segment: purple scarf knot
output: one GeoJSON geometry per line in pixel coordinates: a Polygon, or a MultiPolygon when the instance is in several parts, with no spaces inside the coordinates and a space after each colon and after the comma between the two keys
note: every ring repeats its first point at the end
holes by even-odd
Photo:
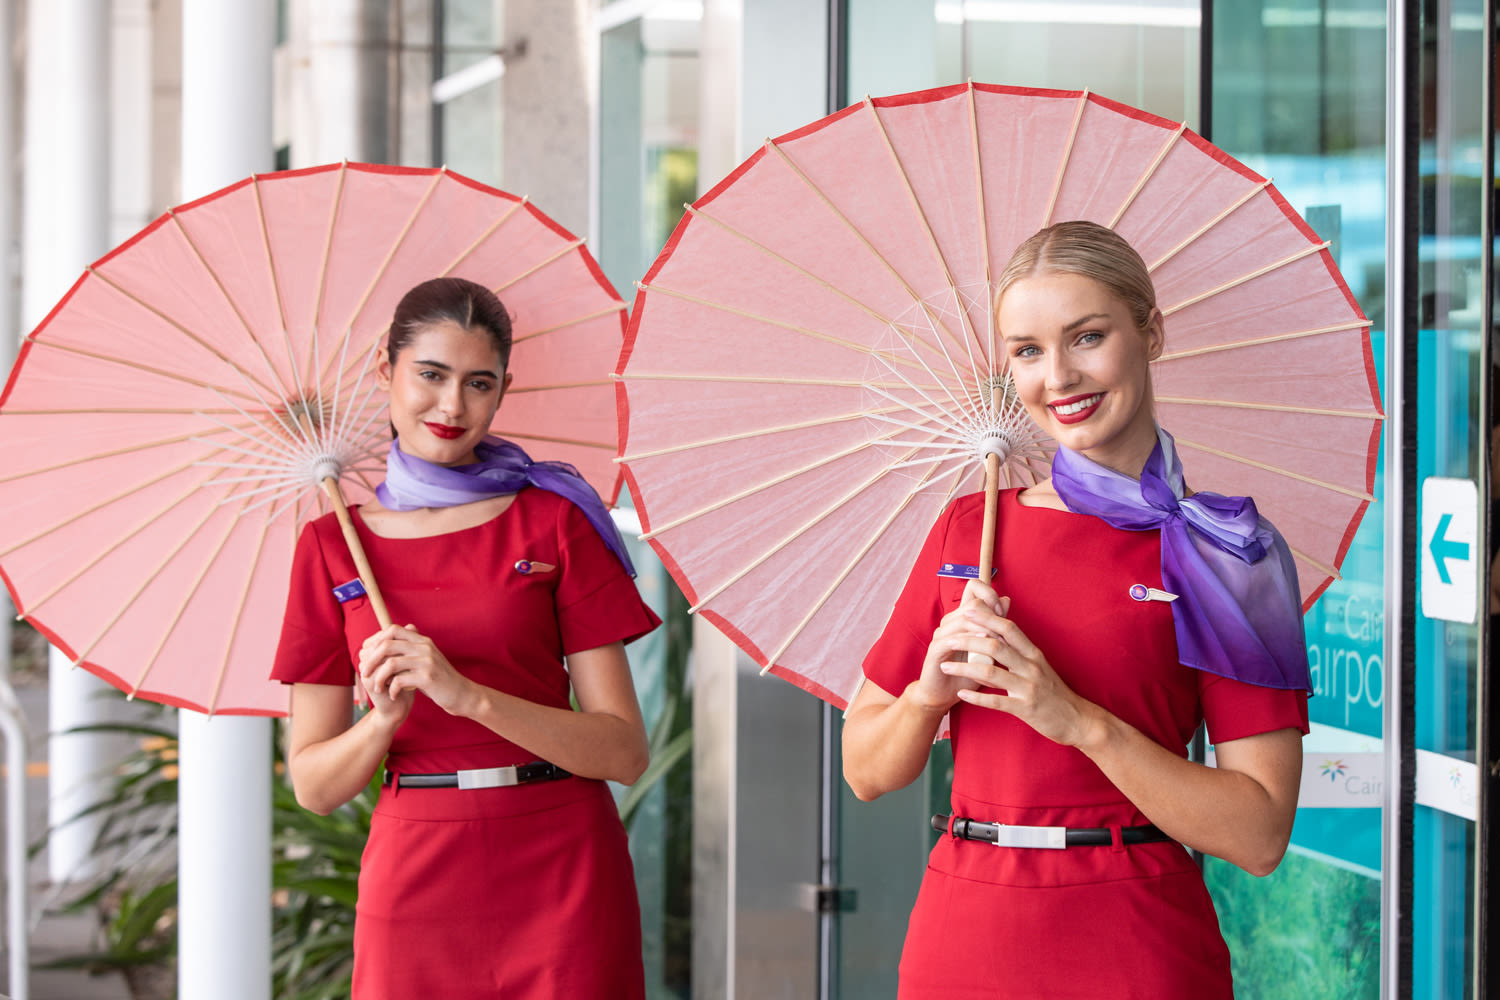
{"type": "Polygon", "coordinates": [[[516,493],[530,485],[560,495],[578,507],[630,576],[636,575],[620,533],[601,498],[571,464],[555,461],[534,462],[520,446],[491,434],[475,447],[477,462],[459,466],[442,466],[405,454],[397,439],[393,440],[388,455],[386,478],[376,489],[376,496],[385,508],[398,511],[454,506],[496,496],[516,493]]]}
{"type": "Polygon", "coordinates": [[[1310,691],[1310,679],[1295,566],[1288,546],[1270,523],[1260,517],[1252,499],[1202,492],[1186,498],[1182,468],[1170,434],[1158,427],[1158,439],[1138,482],[1066,448],[1058,448],[1052,464],[1053,485],[1069,510],[1099,517],[1115,528],[1134,531],[1160,529],[1162,587],[1179,597],[1171,605],[1181,662],[1190,667],[1264,687],[1310,691]]]}

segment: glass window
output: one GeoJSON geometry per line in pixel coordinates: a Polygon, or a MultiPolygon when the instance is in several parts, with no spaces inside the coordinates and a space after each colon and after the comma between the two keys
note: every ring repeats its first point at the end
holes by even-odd
{"type": "MultiPolygon", "coordinates": [[[[1312,732],[1304,742],[1305,792],[1286,859],[1272,876],[1259,880],[1218,859],[1206,858],[1205,871],[1233,959],[1237,997],[1373,998],[1379,996],[1382,750],[1385,697],[1383,454],[1376,472],[1376,501],[1367,509],[1336,581],[1307,613],[1305,623],[1314,692],[1310,705],[1312,732]]],[[[1385,100],[1386,29],[1384,0],[1237,0],[1213,5],[1211,137],[1224,149],[1269,178],[1324,239],[1366,315],[1372,319],[1373,356],[1383,381],[1386,194],[1385,100]]]]}
{"type": "Polygon", "coordinates": [[[487,183],[503,186],[503,59],[500,53],[504,37],[504,0],[439,0],[436,6],[440,35],[432,97],[435,106],[433,132],[435,161],[456,171],[487,183]]]}

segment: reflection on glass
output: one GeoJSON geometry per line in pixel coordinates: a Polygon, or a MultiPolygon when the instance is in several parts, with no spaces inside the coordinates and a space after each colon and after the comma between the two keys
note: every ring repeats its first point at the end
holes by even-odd
{"type": "MultiPolygon", "coordinates": [[[[437,104],[440,162],[458,172],[490,184],[503,186],[503,79],[496,78],[483,81],[437,104]]],[[[441,0],[441,31],[440,74],[445,78],[494,58],[503,36],[503,5],[489,0],[441,0]]]]}
{"type": "MultiPolygon", "coordinates": [[[[1214,4],[1211,139],[1274,183],[1325,240],[1361,307],[1374,323],[1370,338],[1380,379],[1384,380],[1386,173],[1385,118],[1385,0],[1239,0],[1214,4]]],[[[1288,856],[1274,875],[1258,880],[1211,858],[1204,867],[1234,964],[1237,997],[1375,998],[1379,995],[1381,814],[1378,808],[1300,808],[1288,856]]],[[[1386,691],[1384,658],[1384,533],[1381,506],[1384,454],[1376,471],[1376,495],[1349,547],[1342,574],[1306,615],[1305,623],[1314,692],[1310,705],[1312,732],[1304,742],[1305,766],[1325,764],[1330,800],[1378,790],[1386,691]]]]}

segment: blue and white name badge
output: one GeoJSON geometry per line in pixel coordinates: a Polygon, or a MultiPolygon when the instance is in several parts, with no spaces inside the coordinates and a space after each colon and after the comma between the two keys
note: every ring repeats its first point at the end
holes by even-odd
{"type": "Polygon", "coordinates": [[[332,591],[340,603],[346,603],[357,598],[366,596],[366,591],[360,579],[356,578],[345,583],[333,587],[332,591]]]}
{"type": "MultiPolygon", "coordinates": [[[[950,563],[943,563],[937,572],[938,576],[962,579],[979,579],[979,566],[950,563]]],[[[995,572],[992,568],[991,577],[993,578],[995,572]]]]}

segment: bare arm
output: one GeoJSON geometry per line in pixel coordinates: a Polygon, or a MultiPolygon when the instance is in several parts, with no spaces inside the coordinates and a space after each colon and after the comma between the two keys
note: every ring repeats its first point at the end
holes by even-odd
{"type": "Polygon", "coordinates": [[[648,761],[648,742],[622,642],[617,642],[568,655],[568,671],[580,711],[542,705],[486,687],[459,674],[429,639],[410,627],[391,626],[368,639],[361,652],[360,671],[373,697],[388,688],[399,699],[419,689],[451,715],[471,718],[539,757],[581,777],[608,779],[630,784],[640,776],[648,761]]]}
{"type": "Polygon", "coordinates": [[[975,583],[959,611],[988,634],[960,636],[960,647],[992,657],[995,664],[944,661],[942,671],[1006,693],[982,693],[973,687],[959,691],[957,697],[973,704],[1012,714],[1052,741],[1079,749],[1155,824],[1183,844],[1223,859],[1259,876],[1271,873],[1284,855],[1295,813],[1301,773],[1301,735],[1290,728],[1219,744],[1217,768],[1187,761],[1096,704],[1071,691],[1018,626],[989,608],[999,600],[987,586],[975,583]]]}
{"type": "Polygon", "coordinates": [[[365,787],[387,753],[393,736],[409,709],[412,695],[393,701],[382,696],[364,716],[354,723],[352,690],[346,686],[300,683],[293,685],[288,765],[297,801],[306,809],[325,815],[355,797],[365,787]]]}

